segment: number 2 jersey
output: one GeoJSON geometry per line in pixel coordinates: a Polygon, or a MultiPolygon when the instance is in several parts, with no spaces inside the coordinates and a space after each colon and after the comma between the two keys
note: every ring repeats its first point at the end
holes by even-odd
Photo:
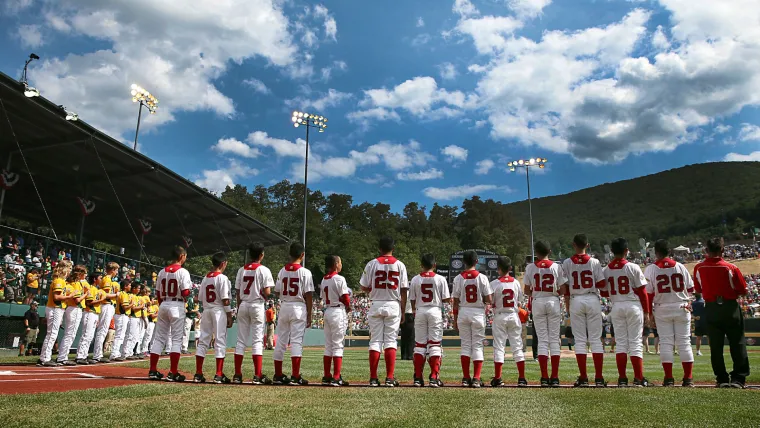
{"type": "Polygon", "coordinates": [[[370,289],[369,296],[371,301],[401,301],[400,289],[409,288],[407,272],[405,265],[393,256],[381,256],[371,261],[367,264],[360,280],[360,283],[363,288],[370,289]]]}
{"type": "Polygon", "coordinates": [[[204,309],[219,308],[223,308],[227,305],[223,304],[223,300],[231,300],[231,285],[227,276],[219,272],[211,272],[205,276],[201,283],[198,298],[202,303],[204,309]]]}
{"type": "Polygon", "coordinates": [[[265,288],[271,288],[275,287],[271,272],[267,267],[257,263],[251,263],[240,268],[236,276],[235,287],[239,292],[240,300],[247,303],[263,302],[264,298],[262,293],[265,288]]]}
{"type": "Polygon", "coordinates": [[[532,291],[531,295],[533,299],[551,297],[558,297],[559,293],[559,287],[567,281],[561,266],[549,260],[539,260],[537,262],[527,265],[523,281],[525,286],[529,287],[532,291]]]}
{"type": "Polygon", "coordinates": [[[305,294],[314,292],[314,288],[312,275],[310,271],[299,264],[288,264],[280,270],[275,287],[275,292],[279,293],[279,299],[286,303],[301,303],[305,304],[305,294]]]}
{"type": "Polygon", "coordinates": [[[644,297],[638,296],[636,290],[647,285],[646,279],[639,265],[635,263],[631,263],[624,259],[615,259],[608,264],[604,271],[604,275],[607,280],[606,289],[613,304],[618,302],[639,301],[646,302],[645,289],[638,293],[644,292],[644,297]]]}
{"type": "Polygon", "coordinates": [[[443,302],[451,297],[446,279],[444,277],[433,272],[423,272],[416,276],[411,280],[408,300],[414,302],[416,308],[429,307],[441,307],[443,302]]]}
{"type": "Polygon", "coordinates": [[[605,288],[605,280],[603,270],[599,261],[586,254],[577,254],[563,261],[562,265],[562,269],[567,281],[570,295],[599,294],[599,290],[605,288]]]}
{"type": "Polygon", "coordinates": [[[684,304],[690,302],[690,295],[694,290],[694,284],[691,276],[686,268],[680,263],[668,258],[664,258],[646,267],[644,274],[647,280],[647,293],[654,296],[653,304],[664,304],[677,303],[684,304]]]}
{"type": "Polygon", "coordinates": [[[180,302],[184,302],[184,297],[188,295],[192,285],[191,277],[188,271],[178,264],[173,264],[160,271],[157,277],[157,295],[163,303],[167,301],[180,302]]]}
{"type": "Polygon", "coordinates": [[[508,312],[518,312],[518,304],[522,299],[523,292],[519,282],[514,278],[508,275],[505,275],[491,282],[491,287],[493,291],[493,302],[494,310],[499,313],[508,312]]]}
{"type": "Polygon", "coordinates": [[[463,272],[454,279],[453,286],[452,297],[459,300],[459,307],[483,308],[485,308],[484,298],[493,294],[493,291],[487,277],[476,270],[469,270],[463,272]]]}

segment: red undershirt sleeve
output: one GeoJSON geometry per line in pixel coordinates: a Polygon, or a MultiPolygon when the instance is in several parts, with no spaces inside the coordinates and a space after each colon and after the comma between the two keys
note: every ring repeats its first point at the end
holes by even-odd
{"type": "Polygon", "coordinates": [[[341,303],[343,303],[346,308],[346,310],[349,310],[350,312],[350,299],[348,294],[343,294],[339,299],[341,303]]]}
{"type": "Polygon", "coordinates": [[[637,287],[639,288],[634,288],[634,293],[638,296],[641,303],[643,309],[645,313],[650,313],[650,307],[647,294],[645,290],[645,287],[637,287]]]}

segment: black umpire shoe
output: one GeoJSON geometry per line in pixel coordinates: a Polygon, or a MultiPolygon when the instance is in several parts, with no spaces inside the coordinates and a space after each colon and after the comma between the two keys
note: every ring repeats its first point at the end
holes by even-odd
{"type": "Polygon", "coordinates": [[[501,378],[493,378],[490,383],[491,387],[500,387],[504,386],[504,382],[503,381],[501,378]]]}
{"type": "Polygon", "coordinates": [[[223,374],[221,376],[217,375],[215,375],[213,379],[213,383],[218,384],[227,384],[231,383],[231,380],[223,374]]]}
{"type": "Polygon", "coordinates": [[[273,385],[287,385],[291,383],[291,379],[286,375],[282,374],[284,375],[275,375],[273,378],[273,385]]]}
{"type": "Polygon", "coordinates": [[[550,381],[550,387],[555,388],[561,387],[560,386],[560,382],[558,378],[551,378],[550,381]]]}
{"type": "Polygon", "coordinates": [[[273,381],[269,379],[266,375],[262,374],[262,377],[254,376],[252,384],[256,385],[269,385],[273,384],[273,381]]]}
{"type": "Polygon", "coordinates": [[[379,380],[376,378],[371,378],[369,382],[369,386],[372,387],[379,387],[380,385],[379,380]]]}
{"type": "Polygon", "coordinates": [[[193,382],[196,383],[206,383],[206,379],[205,378],[202,374],[195,374],[193,378],[193,382]]]}
{"type": "Polygon", "coordinates": [[[348,382],[343,380],[341,375],[341,377],[338,379],[334,379],[332,380],[330,385],[336,387],[349,386],[349,384],[348,382]]]}
{"type": "Polygon", "coordinates": [[[523,378],[519,378],[518,381],[517,386],[523,388],[523,387],[527,387],[528,385],[527,379],[523,378]]]}
{"type": "Polygon", "coordinates": [[[545,388],[549,387],[550,385],[550,379],[548,378],[541,378],[540,381],[540,387],[545,388]]]}
{"type": "Polygon", "coordinates": [[[164,376],[163,374],[157,371],[150,371],[149,374],[149,379],[152,380],[162,380],[164,376]]]}
{"type": "Polygon", "coordinates": [[[618,387],[627,387],[629,386],[628,382],[628,378],[619,378],[618,381],[618,387]]]}
{"type": "Polygon", "coordinates": [[[332,382],[333,378],[329,376],[323,376],[321,383],[322,386],[330,386],[332,382]]]}
{"type": "Polygon", "coordinates": [[[675,386],[675,379],[673,378],[665,378],[663,381],[663,387],[671,387],[675,386]]]}
{"type": "Polygon", "coordinates": [[[471,378],[463,377],[461,385],[464,387],[470,387],[472,382],[471,378]]]}
{"type": "Polygon", "coordinates": [[[308,385],[309,382],[301,376],[299,375],[298,377],[294,377],[290,379],[290,385],[294,385],[303,386],[308,385]]]}
{"type": "Polygon", "coordinates": [[[183,382],[187,379],[186,378],[185,376],[179,373],[168,373],[166,377],[166,381],[171,382],[183,382]]]}
{"type": "Polygon", "coordinates": [[[729,382],[716,381],[716,388],[729,388],[731,387],[729,382]]]}
{"type": "Polygon", "coordinates": [[[474,388],[480,388],[484,385],[483,384],[480,378],[473,378],[471,382],[471,387],[474,388]]]}
{"type": "Polygon", "coordinates": [[[413,385],[415,387],[422,387],[424,386],[424,382],[423,378],[414,378],[413,385]]]}
{"type": "Polygon", "coordinates": [[[695,387],[695,385],[692,378],[684,378],[682,381],[682,387],[695,387]]]}
{"type": "Polygon", "coordinates": [[[581,387],[589,387],[589,379],[586,377],[580,377],[580,375],[572,386],[576,388],[581,387]]]}
{"type": "Polygon", "coordinates": [[[235,384],[241,384],[243,383],[243,379],[242,374],[235,374],[234,376],[233,374],[232,383],[235,384]]]}
{"type": "Polygon", "coordinates": [[[729,386],[732,388],[739,389],[745,389],[746,387],[745,383],[737,380],[733,380],[730,384],[729,386]]]}
{"type": "Polygon", "coordinates": [[[430,378],[429,376],[429,381],[428,385],[431,387],[435,388],[442,387],[444,386],[443,382],[438,378],[434,378],[431,376],[430,378]]]}
{"type": "Polygon", "coordinates": [[[394,378],[388,378],[388,376],[385,380],[385,384],[383,384],[387,387],[397,387],[399,386],[399,382],[394,378]]]}
{"type": "Polygon", "coordinates": [[[646,378],[641,378],[643,379],[634,379],[633,385],[636,387],[647,387],[652,386],[646,378]]]}
{"type": "Polygon", "coordinates": [[[603,378],[595,378],[595,385],[596,387],[600,387],[602,388],[607,387],[607,383],[605,379],[603,378]]]}

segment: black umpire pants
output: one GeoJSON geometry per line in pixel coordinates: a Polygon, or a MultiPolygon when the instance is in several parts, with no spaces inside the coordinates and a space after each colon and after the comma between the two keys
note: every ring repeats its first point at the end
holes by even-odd
{"type": "Polygon", "coordinates": [[[405,322],[401,326],[401,360],[413,360],[414,346],[414,315],[411,313],[405,313],[405,322]]]}
{"type": "Polygon", "coordinates": [[[722,305],[715,302],[706,302],[705,311],[711,356],[711,364],[718,383],[725,383],[731,381],[737,381],[744,383],[750,372],[750,367],[747,353],[743,314],[737,300],[725,300],[722,305]],[[725,336],[728,339],[733,366],[733,371],[729,374],[726,370],[723,353],[725,336]]]}

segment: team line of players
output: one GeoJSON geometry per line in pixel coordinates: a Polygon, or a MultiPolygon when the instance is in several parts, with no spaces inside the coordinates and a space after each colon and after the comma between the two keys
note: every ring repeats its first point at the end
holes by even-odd
{"type": "MultiPolygon", "coordinates": [[[[428,386],[439,387],[443,336],[442,303],[451,301],[461,344],[462,385],[475,388],[484,386],[481,380],[487,304],[493,306],[494,375],[490,386],[503,386],[502,369],[508,339],[518,373],[517,386],[527,386],[519,309],[527,296],[537,336],[541,387],[559,387],[561,304],[559,296],[564,295],[576,339],[576,358],[580,374],[574,386],[589,386],[586,358],[589,342],[595,371],[594,384],[602,387],[608,385],[603,376],[602,319],[600,297],[608,297],[614,305],[610,314],[616,334],[618,386],[629,386],[626,373],[628,357],[634,369],[633,386],[649,386],[644,374],[641,336],[646,317],[656,322],[661,340],[661,361],[665,373],[664,386],[675,385],[672,371],[674,346],[678,348],[684,372],[682,386],[692,386],[693,355],[690,344],[690,303],[695,284],[685,266],[668,258],[668,242],[658,241],[655,246],[658,260],[643,272],[637,264],[627,262],[628,244],[622,237],[610,243],[615,259],[605,267],[587,254],[588,240],[581,233],[574,238],[575,255],[560,265],[549,260],[550,249],[540,241],[534,247],[537,260],[526,268],[522,286],[510,273],[513,267],[509,258],[498,258],[499,278],[491,282],[475,269],[478,261],[476,252],[466,252],[462,258],[466,269],[454,279],[451,293],[445,278],[435,273],[435,259],[431,254],[421,257],[422,272],[409,282],[405,265],[393,256],[394,240],[388,236],[379,241],[380,256],[367,264],[360,281],[361,289],[369,295],[371,303],[368,315],[370,335],[369,352],[370,386],[380,386],[378,367],[382,351],[386,368],[385,386],[399,386],[394,374],[398,331],[408,298],[415,314],[414,386],[424,386],[423,372],[426,360],[430,367],[428,386]]],[[[262,265],[264,246],[255,243],[248,249],[252,262],[238,270],[233,288],[237,294],[238,337],[234,355],[235,371],[231,380],[223,374],[227,330],[232,324],[230,301],[233,285],[223,273],[228,264],[223,252],[212,257],[214,268],[201,282],[199,296],[204,308],[196,360],[195,382],[205,382],[202,366],[213,336],[216,362],[215,383],[243,383],[242,368],[245,349],[251,346],[254,371],[253,384],[309,384],[300,374],[303,337],[311,322],[313,283],[311,272],[302,266],[304,247],[296,242],[289,249],[290,260],[274,281],[269,269],[262,265]],[[263,373],[264,302],[273,291],[281,301],[277,330],[278,340],[273,354],[275,374],[271,380],[263,373]],[[290,343],[291,377],[283,374],[283,358],[290,343]]],[[[170,340],[170,370],[165,380],[185,381],[177,369],[184,318],[184,299],[190,293],[190,274],[182,267],[187,255],[179,246],[174,253],[175,262],[159,273],[156,292],[160,304],[156,328],[149,378],[157,381],[165,377],[157,370],[158,354],[170,340]]],[[[341,276],[342,262],[338,256],[325,257],[326,274],[319,287],[325,304],[324,328],[325,340],[323,385],[340,386],[349,385],[341,376],[344,339],[350,307],[349,290],[345,278],[341,276]]]]}

